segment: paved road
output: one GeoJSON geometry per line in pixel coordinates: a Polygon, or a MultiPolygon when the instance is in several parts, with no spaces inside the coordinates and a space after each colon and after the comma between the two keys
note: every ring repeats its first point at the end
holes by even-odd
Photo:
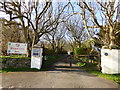
{"type": "Polygon", "coordinates": [[[2,76],[2,87],[7,88],[118,88],[118,84],[113,82],[109,80],[104,79],[87,73],[82,70],[75,68],[69,68],[68,64],[61,62],[57,63],[56,62],[54,69],[52,69],[49,71],[33,72],[15,72],[3,73],[2,76]]]}

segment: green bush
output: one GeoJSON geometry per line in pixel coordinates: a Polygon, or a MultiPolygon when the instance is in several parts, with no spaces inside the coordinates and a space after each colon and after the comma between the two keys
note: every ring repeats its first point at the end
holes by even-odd
{"type": "Polygon", "coordinates": [[[88,48],[84,48],[80,47],[81,48],[75,48],[74,50],[74,54],[77,55],[84,55],[88,54],[87,49],[88,48]]]}
{"type": "Polygon", "coordinates": [[[87,68],[93,67],[97,67],[98,63],[88,63],[84,66],[87,68]]]}
{"type": "Polygon", "coordinates": [[[90,58],[83,57],[79,58],[84,61],[88,61],[89,59],[90,58]]]}
{"type": "Polygon", "coordinates": [[[85,66],[87,64],[85,63],[80,62],[76,64],[79,65],[81,67],[85,66]]]}

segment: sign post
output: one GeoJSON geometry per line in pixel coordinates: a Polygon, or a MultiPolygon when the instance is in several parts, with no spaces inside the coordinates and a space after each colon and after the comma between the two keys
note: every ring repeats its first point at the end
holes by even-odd
{"type": "Polygon", "coordinates": [[[8,42],[8,48],[7,53],[12,54],[27,54],[27,44],[25,43],[18,43],[8,42]]]}
{"type": "Polygon", "coordinates": [[[39,46],[36,46],[36,45],[32,48],[32,52],[31,55],[32,53],[31,58],[31,68],[35,68],[40,69],[42,65],[42,61],[43,57],[42,55],[43,51],[43,48],[39,46]]]}

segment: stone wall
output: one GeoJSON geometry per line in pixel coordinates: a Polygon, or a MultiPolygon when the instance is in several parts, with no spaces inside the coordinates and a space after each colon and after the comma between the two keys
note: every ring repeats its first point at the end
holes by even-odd
{"type": "Polygon", "coordinates": [[[0,58],[0,63],[3,63],[1,64],[2,66],[0,67],[5,68],[30,68],[31,60],[30,58],[0,58]]]}

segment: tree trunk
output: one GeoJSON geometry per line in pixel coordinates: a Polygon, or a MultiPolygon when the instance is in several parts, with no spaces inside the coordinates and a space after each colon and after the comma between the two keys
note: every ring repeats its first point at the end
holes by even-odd
{"type": "Polygon", "coordinates": [[[116,46],[115,42],[115,38],[114,31],[112,27],[110,27],[110,34],[109,32],[110,39],[110,43],[109,47],[111,50],[113,46],[116,46]]]}
{"type": "Polygon", "coordinates": [[[98,58],[99,58],[98,63],[98,68],[100,72],[102,70],[101,65],[101,55],[99,53],[98,58]]]}
{"type": "Polygon", "coordinates": [[[36,32],[35,35],[35,39],[34,44],[37,44],[39,42],[39,38],[40,38],[38,34],[36,32]]]}
{"type": "Polygon", "coordinates": [[[55,49],[54,44],[51,44],[52,48],[53,51],[55,49]]]}
{"type": "Polygon", "coordinates": [[[31,51],[29,47],[28,46],[27,53],[28,51],[27,56],[27,57],[31,57],[31,51]]]}
{"type": "Polygon", "coordinates": [[[78,43],[78,47],[80,48],[81,47],[81,43],[79,41],[78,43]]]}

